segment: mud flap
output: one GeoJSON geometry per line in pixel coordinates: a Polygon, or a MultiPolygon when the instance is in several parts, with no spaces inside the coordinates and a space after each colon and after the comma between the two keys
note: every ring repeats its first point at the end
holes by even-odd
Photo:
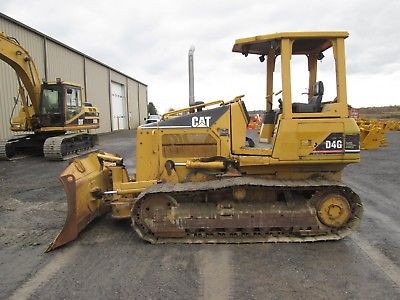
{"type": "Polygon", "coordinates": [[[82,159],[74,160],[63,172],[59,178],[63,185],[67,197],[68,211],[65,223],[61,231],[52,243],[47,247],[46,252],[51,251],[71,241],[75,240],[80,232],[94,219],[110,210],[110,205],[101,197],[102,191],[108,190],[109,180],[107,169],[102,166],[95,152],[82,159]]]}

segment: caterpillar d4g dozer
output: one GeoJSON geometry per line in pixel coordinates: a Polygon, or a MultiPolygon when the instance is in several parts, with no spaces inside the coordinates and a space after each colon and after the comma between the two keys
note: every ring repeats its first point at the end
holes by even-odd
{"type": "Polygon", "coordinates": [[[359,129],[353,118],[348,117],[346,91],[344,39],[348,37],[347,32],[286,32],[240,39],[234,44],[233,51],[247,55],[254,54],[266,59],[267,71],[266,112],[260,136],[247,136],[248,114],[241,95],[228,102],[216,101],[166,113],[159,122],[140,126],[137,131],[137,157],[136,174],[130,178],[120,156],[107,153],[95,153],[71,163],[60,177],[67,195],[68,215],[63,229],[47,250],[52,250],[76,238],[79,233],[91,220],[109,210],[116,219],[131,218],[134,229],[141,238],[152,243],[241,243],[264,242],[299,242],[337,240],[347,236],[359,225],[363,209],[358,195],[341,182],[341,172],[347,164],[359,162],[359,129]],[[291,59],[296,56],[303,57],[305,61],[309,96],[305,103],[292,102],[292,81],[297,80],[291,73],[291,59]],[[330,52],[333,56],[333,97],[322,103],[323,83],[317,79],[317,61],[330,52]],[[276,63],[280,64],[282,91],[279,108],[272,110],[273,94],[273,75],[276,63]]]}
{"type": "Polygon", "coordinates": [[[22,155],[43,154],[48,160],[61,160],[68,159],[91,149],[97,142],[97,136],[86,131],[99,128],[99,114],[97,108],[84,100],[81,86],[72,83],[62,82],[59,78],[55,83],[41,82],[36,66],[27,50],[23,48],[15,38],[0,33],[0,59],[6,63],[16,71],[19,87],[11,116],[20,102],[21,108],[18,114],[10,117],[11,131],[23,133],[6,139],[0,139],[0,160],[10,160],[22,155]]]}

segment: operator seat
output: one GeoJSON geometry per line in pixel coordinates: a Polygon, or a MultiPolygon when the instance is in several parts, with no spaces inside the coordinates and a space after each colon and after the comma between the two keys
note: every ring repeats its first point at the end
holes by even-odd
{"type": "Polygon", "coordinates": [[[312,96],[309,100],[309,103],[293,103],[292,106],[292,112],[295,113],[306,113],[321,112],[322,108],[321,104],[324,91],[324,86],[322,81],[317,81],[313,86],[312,96]]]}
{"type": "Polygon", "coordinates": [[[265,113],[263,119],[263,124],[272,125],[276,124],[278,117],[281,112],[282,111],[277,109],[275,110],[271,110],[265,113]]]}

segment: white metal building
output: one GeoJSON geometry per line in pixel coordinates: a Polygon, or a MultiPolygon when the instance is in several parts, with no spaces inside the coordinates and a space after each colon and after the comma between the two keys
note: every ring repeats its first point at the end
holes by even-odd
{"type": "MultiPolygon", "coordinates": [[[[0,13],[0,31],[17,39],[24,48],[28,50],[38,68],[39,76],[49,82],[61,78],[62,80],[79,84],[83,87],[86,100],[98,108],[100,113],[100,127],[96,132],[108,132],[116,130],[135,128],[139,125],[144,123],[147,116],[147,85],[100,62],[60,42],[9,17],[0,13]]],[[[14,70],[4,62],[0,60],[0,139],[12,134],[9,128],[9,121],[14,103],[13,99],[17,92],[18,83],[14,70]]]]}

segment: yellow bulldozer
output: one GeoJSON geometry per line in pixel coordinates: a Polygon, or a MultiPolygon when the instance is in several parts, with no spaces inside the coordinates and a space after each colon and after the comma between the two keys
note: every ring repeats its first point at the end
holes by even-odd
{"type": "Polygon", "coordinates": [[[267,74],[266,111],[260,133],[252,129],[250,137],[247,128],[249,117],[242,95],[230,101],[214,101],[166,113],[159,122],[140,126],[137,130],[136,174],[129,176],[120,155],[101,152],[91,154],[85,158],[73,161],[59,176],[67,195],[68,213],[64,227],[46,251],[52,250],[75,239],[91,220],[109,211],[114,219],[131,219],[133,228],[141,238],[151,243],[241,243],[264,242],[304,242],[338,240],[350,234],[360,223],[363,211],[359,196],[341,181],[341,172],[346,165],[360,161],[359,129],[354,119],[348,117],[346,87],[345,40],[348,36],[348,32],[283,32],[235,40],[233,51],[265,61],[267,74]],[[299,79],[291,72],[293,57],[303,57],[307,62],[306,66],[308,98],[303,102],[293,101],[299,96],[292,91],[292,83],[299,79]],[[324,99],[324,85],[317,72],[325,55],[332,55],[333,66],[331,70],[334,80],[332,94],[324,99]],[[274,91],[274,83],[281,84],[281,91],[274,91]],[[274,76],[274,70],[280,67],[280,76],[274,76]],[[282,99],[274,99],[279,94],[282,99]],[[274,108],[274,100],[278,100],[274,108]]]}
{"type": "Polygon", "coordinates": [[[10,130],[21,134],[4,139],[0,139],[0,160],[10,160],[23,155],[39,154],[50,160],[65,160],[90,150],[97,142],[97,136],[87,131],[99,128],[99,113],[96,107],[85,101],[81,86],[71,83],[63,82],[58,77],[55,82],[41,82],[35,63],[27,50],[21,46],[16,38],[0,33],[0,59],[6,63],[15,70],[19,87],[18,95],[15,99],[14,106],[10,119],[10,130]],[[12,115],[19,104],[21,108],[16,116],[12,115]]]}

